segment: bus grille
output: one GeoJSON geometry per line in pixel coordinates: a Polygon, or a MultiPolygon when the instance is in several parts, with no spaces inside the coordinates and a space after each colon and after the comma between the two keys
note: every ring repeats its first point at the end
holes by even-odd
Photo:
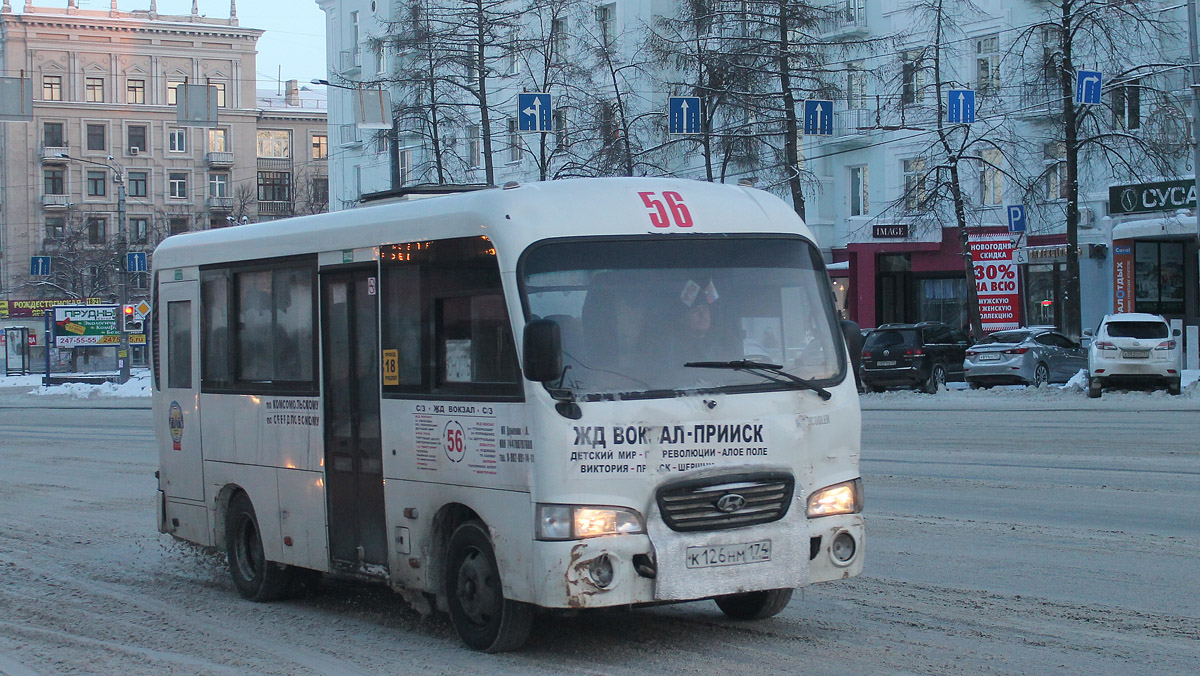
{"type": "MultiPolygon", "coordinates": [[[[782,519],[789,509],[794,489],[794,478],[789,474],[776,472],[732,475],[684,481],[667,484],[659,488],[657,496],[658,507],[667,526],[676,531],[707,531],[728,529],[771,522],[782,519]],[[725,496],[739,496],[745,501],[742,506],[732,511],[723,511],[717,506],[725,496]]],[[[725,505],[728,510],[730,502],[738,502],[732,497],[725,505]]]]}

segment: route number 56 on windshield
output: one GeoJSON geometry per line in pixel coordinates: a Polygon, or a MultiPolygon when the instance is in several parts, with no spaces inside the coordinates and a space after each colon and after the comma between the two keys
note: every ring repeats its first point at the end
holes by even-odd
{"type": "Polygon", "coordinates": [[[684,228],[692,227],[693,223],[690,213],[683,201],[683,197],[678,192],[670,191],[664,191],[660,200],[656,192],[638,192],[645,206],[649,211],[649,217],[652,225],[657,228],[668,228],[673,224],[677,227],[684,228]]]}

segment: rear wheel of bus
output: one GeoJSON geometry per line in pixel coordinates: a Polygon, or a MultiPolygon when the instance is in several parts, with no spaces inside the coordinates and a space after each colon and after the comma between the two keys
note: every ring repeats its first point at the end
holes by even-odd
{"type": "Polygon", "coordinates": [[[239,492],[231,499],[226,519],[227,552],[232,579],[240,595],[247,599],[260,602],[273,601],[287,596],[292,584],[293,571],[291,567],[266,560],[257,519],[252,503],[246,494],[239,492]]]}
{"type": "Polygon", "coordinates": [[[783,611],[789,603],[793,594],[794,589],[775,589],[716,597],[715,602],[725,615],[733,619],[742,620],[757,620],[772,617],[783,611]]]}
{"type": "Polygon", "coordinates": [[[521,647],[529,637],[534,610],[530,605],[504,598],[500,574],[489,534],[485,525],[478,521],[470,521],[458,527],[451,537],[447,552],[444,585],[446,591],[451,622],[462,640],[470,647],[489,653],[504,652],[521,647]]]}

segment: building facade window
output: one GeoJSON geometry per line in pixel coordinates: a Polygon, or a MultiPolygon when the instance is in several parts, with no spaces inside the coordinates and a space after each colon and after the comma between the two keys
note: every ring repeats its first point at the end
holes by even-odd
{"type": "Polygon", "coordinates": [[[999,205],[1003,203],[1004,179],[1002,169],[1003,157],[1000,150],[993,148],[988,148],[981,151],[981,203],[986,206],[999,205]]]}
{"type": "Polygon", "coordinates": [[[148,196],[148,172],[144,171],[129,171],[127,175],[127,180],[128,196],[136,198],[144,198],[148,196]]]}
{"type": "Polygon", "coordinates": [[[222,82],[213,82],[208,85],[212,87],[216,90],[217,107],[223,108],[227,106],[226,93],[226,85],[222,82]]]}
{"type": "Polygon", "coordinates": [[[173,152],[181,153],[187,151],[187,130],[183,128],[169,128],[167,132],[168,142],[168,151],[173,152]]]}
{"type": "Polygon", "coordinates": [[[148,151],[148,127],[145,125],[130,125],[127,129],[127,150],[130,155],[138,155],[148,151]]]}
{"type": "Polygon", "coordinates": [[[329,178],[323,177],[313,177],[312,182],[311,191],[313,204],[317,206],[328,205],[329,199],[329,178]]]}
{"type": "Polygon", "coordinates": [[[1062,141],[1043,144],[1046,185],[1046,198],[1050,200],[1067,199],[1067,165],[1065,159],[1065,145],[1062,141]]]}
{"type": "Polygon", "coordinates": [[[1000,82],[1000,65],[999,38],[997,34],[975,39],[976,77],[976,91],[982,94],[990,94],[999,92],[1000,82]]]}
{"type": "Polygon", "coordinates": [[[480,133],[480,127],[476,125],[471,125],[466,128],[467,138],[467,160],[469,167],[473,168],[482,166],[481,138],[480,133]]]}
{"type": "Polygon", "coordinates": [[[849,167],[850,177],[850,216],[856,216],[869,215],[868,188],[868,166],[849,167]]]}
{"type": "Polygon", "coordinates": [[[1120,85],[1114,86],[1110,91],[1111,105],[1113,112],[1113,123],[1115,127],[1133,130],[1140,128],[1141,108],[1140,102],[1141,90],[1137,80],[1132,80],[1120,85]]]}
{"type": "Polygon", "coordinates": [[[321,133],[314,133],[312,136],[312,159],[328,159],[328,141],[327,134],[321,133]]]}
{"type": "Polygon", "coordinates": [[[866,107],[866,95],[865,88],[866,80],[863,62],[860,61],[847,64],[846,81],[847,105],[849,109],[861,109],[866,107]]]}
{"type": "Polygon", "coordinates": [[[228,152],[229,148],[226,129],[218,128],[208,129],[208,152],[228,152]]]}
{"type": "Polygon", "coordinates": [[[65,229],[65,218],[60,216],[47,216],[45,220],[45,238],[53,240],[60,240],[64,239],[66,234],[65,229]]]}
{"type": "Polygon", "coordinates": [[[902,53],[902,82],[901,103],[906,106],[919,103],[923,100],[924,73],[921,67],[920,60],[923,53],[919,50],[912,50],[902,53]]]}
{"type": "Polygon", "coordinates": [[[148,244],[149,219],[145,217],[132,217],[129,222],[130,226],[129,233],[132,244],[148,244]]]}
{"type": "Polygon", "coordinates": [[[106,197],[107,172],[102,170],[87,170],[86,175],[86,194],[90,197],[106,197]]]}
{"type": "Polygon", "coordinates": [[[291,158],[290,143],[290,131],[282,130],[260,129],[257,133],[257,157],[262,158],[291,158]]]}
{"type": "Polygon", "coordinates": [[[64,129],[65,130],[64,123],[58,122],[43,122],[43,148],[66,148],[64,129]]]}
{"type": "Polygon", "coordinates": [[[102,124],[86,124],[86,149],[90,151],[107,151],[106,134],[106,125],[102,124]]]}
{"type": "Polygon", "coordinates": [[[412,171],[413,151],[408,147],[397,152],[399,181],[401,186],[409,184],[412,180],[412,171]]]}
{"type": "Polygon", "coordinates": [[[926,190],[925,173],[926,163],[924,158],[917,157],[903,160],[904,190],[904,198],[905,211],[910,212],[922,211],[925,207],[927,197],[926,190]]]}
{"type": "Polygon", "coordinates": [[[166,94],[167,104],[172,106],[177,105],[178,97],[178,88],[186,83],[182,80],[168,79],[166,87],[166,94]]]}
{"type": "Polygon", "coordinates": [[[61,75],[44,75],[42,79],[43,91],[42,96],[43,100],[50,101],[63,101],[63,79],[61,75]]]}
{"type": "Polygon", "coordinates": [[[596,7],[596,18],[599,29],[599,35],[601,44],[605,49],[609,49],[613,46],[615,35],[615,4],[605,4],[596,7]]]}
{"type": "Polygon", "coordinates": [[[44,177],[44,195],[65,195],[65,170],[60,168],[48,168],[43,171],[44,177]]]}
{"type": "Polygon", "coordinates": [[[291,173],[278,171],[258,171],[258,200],[262,202],[288,202],[291,198],[291,173]]]}
{"type": "Polygon", "coordinates": [[[224,198],[229,197],[229,174],[225,172],[214,172],[209,175],[209,197],[220,198],[224,198]]]}
{"type": "Polygon", "coordinates": [[[143,104],[146,102],[145,97],[145,81],[138,79],[131,79],[127,81],[127,94],[126,103],[131,104],[143,104]]]}
{"type": "Polygon", "coordinates": [[[188,220],[185,218],[171,218],[168,222],[168,229],[169,235],[183,234],[189,231],[188,220]]]}
{"type": "Polygon", "coordinates": [[[508,162],[519,162],[522,156],[520,142],[520,135],[518,129],[518,120],[515,118],[508,118],[506,122],[507,126],[509,151],[508,158],[508,162]]]}
{"type": "Polygon", "coordinates": [[[94,245],[103,244],[105,240],[106,222],[104,218],[93,217],[87,220],[87,227],[88,243],[94,245]]]}
{"type": "Polygon", "coordinates": [[[553,19],[551,24],[550,37],[551,61],[554,63],[565,63],[568,56],[567,29],[567,20],[564,18],[553,19]]]}
{"type": "Polygon", "coordinates": [[[175,199],[186,199],[188,196],[187,182],[188,184],[188,174],[184,172],[169,172],[168,177],[168,197],[175,199]]]}
{"type": "Polygon", "coordinates": [[[553,112],[553,123],[555,139],[555,148],[565,149],[569,146],[568,133],[568,118],[567,109],[560,107],[553,112]]]}
{"type": "Polygon", "coordinates": [[[88,102],[105,102],[104,93],[104,78],[100,77],[87,77],[85,80],[85,100],[88,102]]]}

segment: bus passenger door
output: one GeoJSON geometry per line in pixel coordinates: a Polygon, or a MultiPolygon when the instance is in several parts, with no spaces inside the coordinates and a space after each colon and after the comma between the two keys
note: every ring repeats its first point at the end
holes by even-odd
{"type": "Polygon", "coordinates": [[[200,385],[199,362],[199,284],[193,280],[162,283],[159,288],[157,316],[150,316],[156,325],[160,389],[166,409],[155,413],[165,417],[154,424],[167,426],[169,433],[163,441],[170,446],[159,450],[163,490],[169,498],[204,501],[203,466],[199,402],[200,385]]]}
{"type": "Polygon", "coordinates": [[[360,570],[367,566],[386,566],[387,558],[380,421],[380,388],[378,368],[377,271],[373,267],[321,273],[322,343],[324,370],[325,434],[325,468],[329,521],[329,542],[331,558],[335,566],[360,570]]]}

